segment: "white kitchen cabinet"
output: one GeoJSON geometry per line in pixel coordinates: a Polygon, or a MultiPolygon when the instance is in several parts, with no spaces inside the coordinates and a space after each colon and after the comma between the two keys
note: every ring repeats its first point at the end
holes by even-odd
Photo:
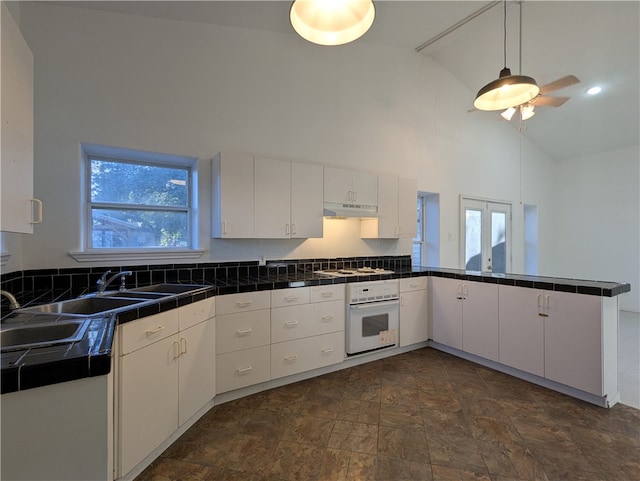
{"type": "Polygon", "coordinates": [[[499,356],[498,311],[498,284],[465,281],[447,278],[432,277],[432,289],[433,339],[437,342],[488,359],[497,361],[499,356]]]}
{"type": "Polygon", "coordinates": [[[252,156],[222,152],[216,155],[212,161],[212,238],[254,238],[254,160],[252,156]]]}
{"type": "Polygon", "coordinates": [[[324,166],[324,203],[331,203],[373,206],[377,206],[378,202],[377,181],[377,175],[369,173],[348,170],[344,169],[324,166]]]}
{"type": "Polygon", "coordinates": [[[345,320],[344,285],[305,287],[272,291],[271,328],[271,378],[274,379],[342,362],[344,358],[344,340],[345,320]]]}
{"type": "Polygon", "coordinates": [[[399,342],[400,347],[406,346],[420,342],[426,341],[429,337],[429,305],[427,285],[429,277],[424,277],[401,278],[399,283],[400,289],[399,330],[400,331],[399,342]]]}
{"type": "Polygon", "coordinates": [[[543,297],[547,291],[511,286],[499,285],[499,343],[500,349],[499,362],[509,366],[544,378],[544,326],[543,297]]]}
{"type": "Polygon", "coordinates": [[[310,164],[291,162],[291,238],[323,238],[323,167],[319,164],[310,164]]]}
{"type": "Polygon", "coordinates": [[[361,219],[361,238],[412,238],[416,236],[417,225],[416,216],[417,188],[417,181],[413,179],[401,178],[390,175],[378,175],[378,217],[374,219],[361,219]]]}
{"type": "Polygon", "coordinates": [[[212,298],[124,324],[119,330],[120,338],[119,379],[119,418],[118,423],[120,476],[125,475],[168,438],[200,409],[215,396],[215,319],[215,302],[212,298]]]}
{"type": "Polygon", "coordinates": [[[291,163],[288,161],[263,158],[256,158],[254,166],[255,178],[254,191],[255,238],[291,238],[291,163]]]}
{"type": "Polygon", "coordinates": [[[7,6],[2,2],[1,23],[1,66],[0,121],[2,126],[0,143],[1,155],[1,198],[0,230],[21,233],[33,233],[33,225],[42,221],[42,203],[33,197],[34,123],[33,78],[33,56],[14,19],[7,6]]]}
{"type": "Polygon", "coordinates": [[[258,291],[254,292],[225,295],[216,298],[216,393],[221,393],[270,380],[270,291],[258,291]]]}

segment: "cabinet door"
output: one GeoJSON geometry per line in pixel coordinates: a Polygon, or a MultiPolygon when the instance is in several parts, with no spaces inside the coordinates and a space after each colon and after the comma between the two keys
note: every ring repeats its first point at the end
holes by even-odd
{"type": "Polygon", "coordinates": [[[323,188],[324,194],[324,202],[335,203],[352,203],[353,183],[352,171],[349,170],[324,166],[324,184],[323,188]]]}
{"type": "Polygon", "coordinates": [[[260,158],[256,158],[254,168],[255,183],[254,194],[255,199],[254,220],[256,238],[289,238],[291,231],[290,221],[291,203],[291,166],[289,161],[260,158]]]}
{"type": "Polygon", "coordinates": [[[432,301],[433,340],[439,343],[458,349],[462,349],[462,281],[446,278],[433,277],[431,293],[432,301]]]}
{"type": "Polygon", "coordinates": [[[307,164],[291,162],[291,238],[323,238],[323,181],[323,166],[318,164],[307,164]]]}
{"type": "Polygon", "coordinates": [[[554,291],[545,293],[544,304],[548,313],[545,323],[545,377],[552,380],[599,396],[603,395],[602,364],[601,299],[597,296],[567,293],[554,291]]]}
{"type": "Polygon", "coordinates": [[[1,108],[0,119],[2,127],[1,132],[1,198],[0,230],[4,231],[24,233],[33,233],[33,214],[32,210],[33,184],[33,143],[34,139],[33,116],[34,109],[33,94],[33,56],[12,15],[2,2],[1,29],[1,87],[0,100],[1,108]]]}
{"type": "Polygon", "coordinates": [[[406,346],[427,340],[429,336],[428,303],[428,295],[427,290],[416,290],[414,291],[402,292],[400,295],[400,315],[399,319],[400,325],[400,347],[406,346]]]}
{"type": "Polygon", "coordinates": [[[539,291],[527,288],[499,285],[499,362],[537,376],[544,377],[544,318],[539,310],[542,304],[542,298],[544,294],[539,291]]]}
{"type": "Polygon", "coordinates": [[[378,205],[378,185],[377,174],[374,174],[362,172],[353,172],[353,188],[354,194],[352,203],[362,205],[370,205],[374,206],[378,205]]]}
{"type": "Polygon", "coordinates": [[[215,319],[211,318],[180,332],[179,337],[180,348],[179,375],[179,426],[188,420],[200,409],[215,396],[215,319]]]}
{"type": "Polygon", "coordinates": [[[254,157],[227,153],[220,153],[213,160],[212,167],[213,175],[212,236],[218,238],[254,238],[254,157]]]}
{"type": "Polygon", "coordinates": [[[398,213],[399,237],[406,238],[414,238],[417,234],[417,182],[415,179],[399,178],[398,199],[398,213]]]}
{"type": "Polygon", "coordinates": [[[464,351],[491,360],[498,361],[499,354],[498,311],[498,285],[478,282],[463,282],[463,328],[462,343],[464,351]]]}
{"type": "MultiPolygon", "coordinates": [[[[399,195],[398,188],[399,186],[397,177],[388,175],[378,175],[378,215],[377,222],[378,228],[377,237],[382,238],[397,238],[399,233],[398,204],[399,195]]],[[[374,225],[377,220],[373,220],[374,225]]]]}
{"type": "Polygon", "coordinates": [[[120,407],[119,411],[120,459],[121,474],[125,475],[172,434],[178,427],[178,369],[179,347],[178,336],[174,335],[133,352],[120,358],[120,407]]]}

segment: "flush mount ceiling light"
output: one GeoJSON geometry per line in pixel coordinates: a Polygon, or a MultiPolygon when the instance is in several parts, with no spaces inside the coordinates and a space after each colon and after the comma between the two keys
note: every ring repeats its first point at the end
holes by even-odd
{"type": "Polygon", "coordinates": [[[512,107],[528,102],[537,96],[539,92],[539,88],[536,82],[532,77],[521,75],[511,75],[511,71],[506,65],[506,0],[504,0],[504,40],[503,44],[504,58],[504,66],[499,74],[499,78],[487,84],[478,91],[476,98],[474,102],[474,107],[479,110],[489,111],[506,109],[512,107]]]}
{"type": "Polygon", "coordinates": [[[375,8],[372,0],[294,0],[290,10],[290,21],[295,31],[306,40],[321,45],[333,46],[345,44],[355,40],[368,31],[374,21],[375,13],[375,8]]]}

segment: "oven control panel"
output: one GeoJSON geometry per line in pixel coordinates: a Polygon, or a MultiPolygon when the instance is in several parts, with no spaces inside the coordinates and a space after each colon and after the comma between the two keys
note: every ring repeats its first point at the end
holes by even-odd
{"type": "Polygon", "coordinates": [[[385,300],[399,299],[399,282],[396,278],[391,280],[386,280],[352,283],[348,283],[346,287],[347,299],[347,304],[356,304],[368,302],[373,302],[385,300]]]}

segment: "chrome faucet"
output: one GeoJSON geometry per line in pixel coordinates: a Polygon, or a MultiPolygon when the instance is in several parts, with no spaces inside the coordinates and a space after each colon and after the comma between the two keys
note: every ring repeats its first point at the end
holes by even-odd
{"type": "Polygon", "coordinates": [[[5,296],[9,301],[9,307],[12,311],[13,310],[20,308],[20,306],[16,299],[12,294],[5,290],[0,290],[0,295],[5,296]]]}
{"type": "Polygon", "coordinates": [[[112,272],[108,269],[100,278],[97,282],[98,288],[98,295],[102,295],[104,292],[107,286],[117,278],[120,277],[120,282],[119,291],[126,291],[125,277],[133,273],[130,271],[122,271],[118,273],[113,275],[107,279],[107,276],[112,272]]]}

